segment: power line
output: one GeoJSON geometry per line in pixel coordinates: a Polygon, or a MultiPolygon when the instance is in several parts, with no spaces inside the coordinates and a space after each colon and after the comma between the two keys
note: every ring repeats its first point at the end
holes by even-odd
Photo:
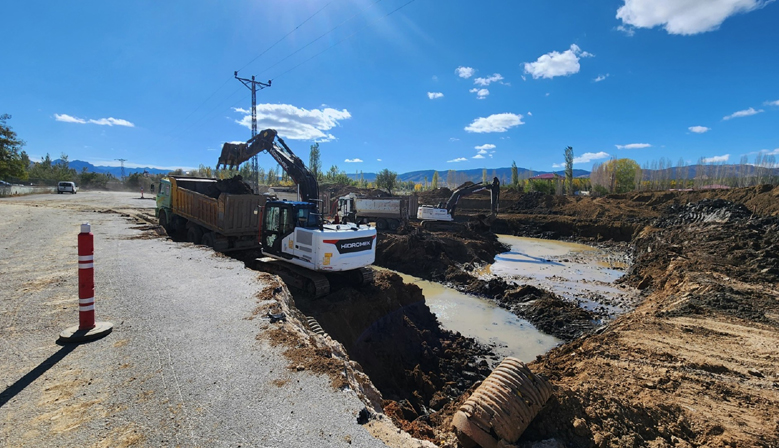
{"type": "Polygon", "coordinates": [[[302,47],[280,60],[274,64],[266,68],[260,74],[264,73],[274,67],[278,65],[291,57],[334,31],[340,27],[363,13],[377,4],[383,0],[375,0],[371,5],[355,14],[349,18],[342,22],[337,25],[333,28],[311,41],[302,47]]]}
{"type": "MultiPolygon", "coordinates": [[[[368,24],[357,30],[350,35],[331,45],[320,52],[315,54],[307,59],[276,76],[272,80],[277,79],[309,61],[315,58],[334,47],[345,41],[349,39],[359,32],[363,30],[368,24]]],[[[401,9],[414,2],[416,0],[409,0],[408,2],[402,5],[378,19],[377,22],[383,20],[401,9]]]]}
{"type": "Polygon", "coordinates": [[[285,39],[310,20],[331,4],[333,2],[328,2],[327,4],[310,16],[305,20],[265,50],[238,70],[239,72],[255,61],[285,39]]]}

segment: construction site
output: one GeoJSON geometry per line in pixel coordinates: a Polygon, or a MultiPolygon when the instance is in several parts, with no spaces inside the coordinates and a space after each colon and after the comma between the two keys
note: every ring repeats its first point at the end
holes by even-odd
{"type": "MultiPolygon", "coordinates": [[[[491,216],[490,189],[463,197],[448,229],[427,230],[420,219],[409,218],[394,230],[378,231],[371,274],[357,282],[336,276],[324,292],[268,272],[262,248],[216,251],[202,242],[193,246],[191,232],[172,229],[156,208],[110,197],[63,202],[24,197],[3,201],[4,214],[3,229],[15,225],[11,217],[37,211],[115,216],[125,223],[124,245],[163,239],[221,260],[235,260],[267,285],[254,293],[254,310],[244,317],[255,329],[256,343],[281,351],[287,373],[272,386],[282,391],[301,374],[325,377],[328,389],[357,396],[363,409],[351,417],[373,437],[390,446],[638,446],[778,446],[779,373],[777,369],[779,310],[777,279],[779,272],[779,187],[761,186],[743,189],[678,192],[632,193],[594,198],[502,192],[500,213],[491,216]],[[507,397],[480,394],[479,389],[497,368],[522,372],[519,390],[538,380],[528,412],[518,414],[507,397]],[[483,434],[471,434],[452,423],[459,411],[485,405],[491,418],[473,424],[483,434]],[[522,362],[511,368],[506,358],[522,362]]],[[[24,405],[15,412],[8,394],[4,398],[3,437],[10,447],[35,442],[35,410],[24,405]],[[24,415],[32,417],[26,431],[8,431],[24,415]]],[[[107,446],[153,445],[159,442],[138,432],[136,438],[104,438],[107,446]]],[[[12,269],[4,269],[4,282],[23,284],[19,291],[45,290],[48,283],[34,287],[12,269]]],[[[419,204],[442,203],[453,192],[440,189],[419,196],[419,204]]],[[[25,342],[17,330],[5,335],[10,347],[25,342]]],[[[25,326],[17,308],[11,329],[25,326]]],[[[207,438],[177,444],[211,445],[207,438]]],[[[230,271],[223,271],[220,283],[229,282],[230,271]]],[[[121,338],[121,324],[108,339],[121,338]]],[[[155,377],[154,369],[133,377],[155,377]]],[[[375,231],[375,223],[357,226],[375,231]]],[[[231,296],[229,287],[216,296],[231,296]]],[[[112,309],[112,320],[123,319],[112,309]]],[[[204,271],[189,275],[215,275],[204,271]]]]}
{"type": "Polygon", "coordinates": [[[294,2],[8,2],[3,61],[12,69],[0,71],[0,246],[0,447],[512,448],[779,447],[779,165],[776,72],[779,10],[774,0],[670,0],[437,2],[428,0],[302,0],[294,2]]]}

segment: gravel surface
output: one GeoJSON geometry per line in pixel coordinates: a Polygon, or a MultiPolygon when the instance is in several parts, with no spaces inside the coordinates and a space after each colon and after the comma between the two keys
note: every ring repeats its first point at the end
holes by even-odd
{"type": "Polygon", "coordinates": [[[256,295],[265,285],[239,262],[215,254],[210,250],[160,239],[145,239],[122,214],[153,214],[154,201],[140,201],[134,193],[83,192],[76,195],[42,195],[0,200],[0,317],[3,324],[0,333],[0,390],[0,446],[256,446],[260,447],[385,446],[355,421],[362,404],[351,391],[333,390],[330,378],[289,370],[281,348],[270,347],[259,335],[274,326],[253,312],[258,305],[256,295]],[[114,322],[114,332],[104,338],[84,345],[56,345],[58,332],[78,323],[76,236],[82,221],[90,221],[95,235],[96,319],[114,322]]]}

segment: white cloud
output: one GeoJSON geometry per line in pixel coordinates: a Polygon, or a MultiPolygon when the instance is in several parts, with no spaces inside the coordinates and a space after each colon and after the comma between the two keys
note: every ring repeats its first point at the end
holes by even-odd
{"type": "Polygon", "coordinates": [[[528,111],[527,114],[528,116],[532,116],[533,115],[532,112],[528,111]]]}
{"type": "Polygon", "coordinates": [[[383,160],[379,158],[375,159],[380,162],[383,160]]]}
{"type": "Polygon", "coordinates": [[[455,142],[461,140],[458,138],[451,137],[450,139],[449,137],[449,141],[451,142],[455,142]]]}
{"type": "Polygon", "coordinates": [[[725,162],[729,160],[729,154],[727,154],[720,156],[716,156],[705,158],[702,159],[703,163],[710,163],[725,162]]]}
{"type": "Polygon", "coordinates": [[[768,106],[779,106],[779,100],[775,100],[777,101],[766,101],[764,104],[768,106]]]}
{"type": "Polygon", "coordinates": [[[595,82],[599,82],[603,81],[609,76],[608,72],[606,75],[600,75],[593,80],[595,82]]]}
{"type": "Polygon", "coordinates": [[[616,27],[617,30],[622,32],[626,34],[626,35],[630,37],[634,36],[635,32],[635,28],[631,26],[628,26],[620,25],[616,27]]]}
{"type": "Polygon", "coordinates": [[[358,158],[350,159],[346,158],[345,161],[347,163],[362,163],[363,161],[363,160],[358,158]]]}
{"type": "Polygon", "coordinates": [[[744,117],[758,114],[763,112],[765,111],[761,109],[759,110],[755,110],[754,108],[750,107],[749,109],[738,111],[733,113],[733,114],[723,117],[723,120],[729,120],[733,118],[744,117]]]}
{"type": "Polygon", "coordinates": [[[473,76],[474,75],[476,70],[474,68],[461,66],[455,70],[455,72],[459,77],[467,79],[473,76]]]}
{"type": "MultiPolygon", "coordinates": [[[[575,157],[573,160],[573,164],[577,164],[586,163],[596,160],[604,159],[610,157],[610,154],[600,151],[602,152],[594,153],[589,152],[583,154],[579,157],[575,157]]],[[[555,163],[551,166],[554,168],[562,168],[566,167],[564,163],[555,163]]]]}
{"type": "Polygon", "coordinates": [[[670,34],[690,35],[715,30],[729,17],[736,14],[749,12],[763,7],[774,0],[625,0],[625,4],[618,9],[616,17],[629,27],[646,28],[652,28],[656,26],[662,26],[670,34]]]}
{"type": "Polygon", "coordinates": [[[65,114],[55,114],[55,120],[63,122],[72,123],[84,124],[88,123],[100,125],[134,127],[135,125],[127,120],[121,119],[116,119],[112,117],[107,118],[93,119],[88,120],[75,117],[65,114]]]}
{"type": "Polygon", "coordinates": [[[82,124],[86,123],[86,120],[78,118],[65,114],[55,114],[55,120],[58,121],[72,123],[78,123],[82,124]]]}
{"type": "Polygon", "coordinates": [[[700,134],[707,132],[712,129],[704,126],[692,126],[688,128],[689,131],[700,134]]]}
{"type": "Polygon", "coordinates": [[[436,82],[438,81],[438,77],[435,75],[433,75],[432,78],[432,80],[436,82]]]}
{"type": "Polygon", "coordinates": [[[469,90],[470,93],[476,93],[477,95],[477,99],[485,99],[490,93],[488,89],[478,89],[474,88],[469,90]]]}
{"type": "Polygon", "coordinates": [[[498,82],[503,80],[504,79],[501,74],[496,73],[491,76],[486,78],[476,78],[474,81],[475,84],[480,86],[484,86],[484,87],[488,86],[493,82],[498,82]]]}
{"type": "Polygon", "coordinates": [[[619,149],[641,149],[650,147],[653,145],[646,143],[631,143],[633,144],[621,145],[614,145],[619,149]]]}
{"type": "Polygon", "coordinates": [[[476,155],[471,158],[476,159],[482,159],[486,158],[483,156],[485,155],[479,154],[476,155]]]}
{"type": "Polygon", "coordinates": [[[481,133],[504,132],[513,127],[524,124],[521,114],[505,113],[495,114],[486,117],[481,117],[474,120],[471,124],[464,128],[467,132],[481,133]]]}
{"type": "Polygon", "coordinates": [[[496,145],[492,144],[486,144],[482,145],[473,147],[481,152],[479,153],[486,153],[486,150],[492,149],[496,148],[496,145]]]}
{"type": "Polygon", "coordinates": [[[467,158],[462,157],[451,160],[448,160],[447,163],[453,163],[467,161],[467,158]]]}
{"type": "Polygon", "coordinates": [[[588,152],[583,154],[579,157],[575,157],[573,161],[574,164],[586,163],[590,162],[594,160],[598,160],[608,158],[611,156],[607,153],[602,151],[601,152],[595,153],[588,152]]]}
{"type": "Polygon", "coordinates": [[[440,92],[427,92],[428,97],[432,100],[444,97],[444,94],[440,92]]]}
{"type": "MultiPolygon", "coordinates": [[[[282,137],[294,140],[308,140],[327,141],[334,140],[335,136],[324,132],[340,125],[340,121],[351,118],[351,114],[345,109],[339,111],[333,108],[315,109],[308,110],[287,104],[266,104],[257,104],[257,120],[259,129],[265,129],[269,128],[276,129],[282,137]]],[[[246,114],[237,123],[251,129],[251,116],[250,111],[243,109],[235,109],[236,112],[246,114]]]]}
{"type": "Polygon", "coordinates": [[[552,78],[558,76],[567,76],[579,72],[580,68],[579,60],[583,57],[591,57],[593,55],[580,49],[576,44],[572,44],[569,49],[561,53],[555,51],[545,54],[538,58],[536,62],[528,63],[524,64],[525,73],[532,75],[534,79],[543,78],[552,78]]]}
{"type": "Polygon", "coordinates": [[[107,118],[101,118],[97,120],[91,119],[90,118],[89,123],[100,125],[117,126],[134,127],[135,125],[127,120],[121,119],[116,119],[112,117],[107,118]]]}

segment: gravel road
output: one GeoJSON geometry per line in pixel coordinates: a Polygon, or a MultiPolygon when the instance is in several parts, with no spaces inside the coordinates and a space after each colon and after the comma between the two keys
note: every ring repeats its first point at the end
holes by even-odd
{"type": "Polygon", "coordinates": [[[385,446],[355,421],[362,404],[351,391],[333,390],[330,378],[287,369],[288,362],[277,347],[272,347],[257,336],[275,325],[252,313],[258,305],[256,294],[265,287],[255,272],[245,269],[240,262],[214,254],[211,250],[157,238],[145,238],[124,215],[153,214],[154,201],[137,199],[137,193],[82,192],[76,195],[42,195],[0,199],[0,322],[0,360],[0,446],[249,446],[264,447],[385,446]],[[84,345],[56,345],[59,331],[78,323],[76,236],[83,221],[90,221],[95,237],[96,317],[114,324],[113,334],[84,345]]]}

